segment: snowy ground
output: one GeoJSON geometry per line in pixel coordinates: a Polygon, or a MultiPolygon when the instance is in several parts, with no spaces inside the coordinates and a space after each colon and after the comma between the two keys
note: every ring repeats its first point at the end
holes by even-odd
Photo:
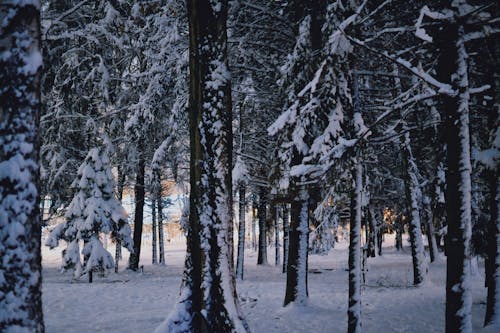
{"type": "MultiPolygon", "coordinates": [[[[87,284],[85,277],[78,281],[72,280],[70,273],[60,274],[60,248],[53,250],[43,248],[43,300],[46,328],[47,332],[121,332],[150,332],[161,323],[175,303],[179,289],[182,272],[185,249],[183,242],[175,241],[166,245],[166,266],[152,266],[150,244],[144,244],[141,262],[144,267],[144,273],[134,273],[123,270],[125,259],[118,274],[110,273],[105,279],[95,276],[93,284],[87,284]]],[[[317,332],[347,332],[347,249],[345,244],[340,244],[326,256],[309,256],[309,303],[307,307],[282,307],[285,288],[285,275],[281,273],[281,266],[256,266],[257,253],[247,248],[245,262],[245,280],[238,283],[238,290],[249,325],[254,333],[317,332]]],[[[362,289],[362,316],[364,332],[444,332],[445,294],[445,260],[442,258],[430,266],[430,279],[424,286],[417,288],[411,286],[412,276],[410,251],[398,253],[393,249],[394,240],[386,240],[383,257],[368,258],[369,269],[366,284],[362,289]]],[[[481,332],[485,308],[486,290],[483,286],[484,263],[479,262],[479,273],[473,278],[473,324],[475,332],[481,332]]],[[[268,248],[269,262],[273,263],[274,248],[268,248]]]]}

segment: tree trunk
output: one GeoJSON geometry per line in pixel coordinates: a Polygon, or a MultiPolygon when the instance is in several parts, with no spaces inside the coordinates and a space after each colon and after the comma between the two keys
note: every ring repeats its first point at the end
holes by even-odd
{"type": "Polygon", "coordinates": [[[353,177],[355,181],[355,187],[351,197],[350,231],[349,254],[349,258],[348,262],[349,268],[349,292],[348,315],[348,333],[357,333],[361,331],[361,297],[360,293],[361,277],[361,265],[360,261],[361,257],[361,250],[360,246],[361,236],[361,221],[362,179],[362,164],[358,157],[355,162],[355,168],[353,173],[353,177]]]}
{"type": "Polygon", "coordinates": [[[231,89],[227,67],[227,43],[226,26],[228,1],[187,0],[190,37],[190,90],[189,105],[190,127],[190,212],[187,227],[187,252],[181,299],[170,316],[156,332],[192,332],[196,333],[221,332],[248,332],[248,327],[243,318],[238,302],[229,248],[232,244],[228,233],[231,229],[232,219],[232,185],[231,178],[232,144],[231,89]]]}
{"type": "Polygon", "coordinates": [[[160,191],[159,198],[157,199],[158,217],[158,232],[159,254],[159,264],[164,265],[166,265],[165,256],[164,234],[163,223],[163,208],[161,194],[161,189],[160,191]]]}
{"type": "Polygon", "coordinates": [[[246,193],[246,188],[244,184],[240,184],[239,189],[239,217],[238,240],[238,250],[237,259],[236,274],[236,278],[243,280],[244,272],[244,261],[245,239],[245,216],[246,204],[245,197],[246,193]]]}
{"type": "Polygon", "coordinates": [[[266,212],[266,207],[267,203],[266,192],[264,189],[261,189],[259,195],[258,215],[259,223],[259,233],[258,254],[258,258],[257,265],[268,265],[267,256],[267,246],[266,217],[267,219],[266,212]]]}
{"type": "Polygon", "coordinates": [[[275,264],[276,266],[280,265],[280,249],[279,230],[279,205],[275,205],[275,216],[274,220],[275,234],[275,264]]]}
{"type": "MultiPolygon", "coordinates": [[[[125,175],[123,172],[121,167],[118,167],[118,175],[117,194],[117,198],[120,204],[122,204],[123,195],[125,179],[125,175]]],[[[119,260],[122,259],[121,243],[119,239],[116,239],[115,242],[115,269],[114,267],[115,273],[118,273],[119,265],[119,260]]]]}
{"type": "Polygon", "coordinates": [[[419,285],[424,281],[426,274],[426,269],[425,256],[422,238],[420,214],[420,209],[418,200],[420,196],[420,187],[417,176],[418,172],[416,164],[411,151],[409,132],[403,127],[403,131],[406,133],[402,136],[401,151],[403,159],[404,171],[404,179],[406,196],[406,200],[410,211],[409,218],[409,230],[412,256],[413,266],[413,285],[419,285]]]}
{"type": "MultiPolygon", "coordinates": [[[[143,214],[145,199],[145,181],[144,183],[145,175],[145,161],[142,155],[143,148],[140,146],[138,150],[140,155],[137,169],[136,178],[136,183],[134,187],[135,210],[134,217],[134,232],[133,236],[134,246],[134,252],[130,254],[129,263],[128,268],[132,270],[137,271],[139,267],[143,226],[143,214]]],[[[138,145],[141,146],[142,142],[138,145]]]]}
{"type": "Polygon", "coordinates": [[[459,93],[454,96],[444,96],[442,106],[447,159],[445,200],[448,231],[446,239],[447,269],[446,298],[446,332],[472,332],[471,314],[472,298],[470,286],[470,248],[471,226],[471,173],[469,123],[469,94],[465,46],[462,37],[464,33],[463,27],[454,22],[448,22],[440,35],[440,57],[438,61],[438,79],[442,82],[449,82],[454,90],[459,93]]]}
{"type": "Polygon", "coordinates": [[[369,208],[368,212],[369,212],[368,220],[370,229],[368,243],[368,256],[372,257],[376,257],[377,241],[378,241],[377,236],[378,231],[377,229],[377,225],[375,213],[374,214],[373,208],[369,208]]]}
{"type": "Polygon", "coordinates": [[[39,207],[40,194],[39,189],[39,146],[38,135],[40,111],[40,81],[42,65],[42,57],[40,51],[40,14],[39,1],[0,1],[0,15],[2,23],[0,30],[0,168],[0,263],[0,332],[44,332],[41,287],[41,219],[39,207]]]}
{"type": "Polygon", "coordinates": [[[486,311],[484,324],[485,326],[492,325],[500,326],[500,218],[499,214],[500,208],[500,172],[498,171],[490,171],[489,179],[490,195],[490,216],[488,238],[488,257],[489,259],[486,264],[489,264],[489,275],[487,281],[487,285],[488,289],[486,311]]]}
{"type": "MultiPolygon", "coordinates": [[[[401,130],[403,134],[400,138],[400,149],[403,165],[403,176],[405,188],[406,201],[409,212],[409,230],[412,256],[413,266],[414,285],[419,285],[424,281],[427,269],[426,266],[424,249],[422,237],[419,199],[421,196],[420,184],[418,180],[419,171],[414,157],[412,151],[410,133],[405,119],[404,110],[401,110],[401,130]]],[[[403,89],[398,74],[398,68],[394,64],[394,69],[396,89],[400,95],[403,89]]]]}
{"type": "Polygon", "coordinates": [[[284,204],[283,207],[283,268],[282,272],[285,273],[287,272],[288,263],[289,249],[289,213],[288,204],[284,204]]]}
{"type": "MultiPolygon", "coordinates": [[[[486,171],[486,177],[488,184],[490,199],[490,218],[488,226],[487,259],[485,263],[488,274],[485,282],[488,290],[484,325],[489,326],[500,327],[500,218],[499,214],[500,210],[500,169],[499,169],[498,161],[486,171]]],[[[498,139],[500,124],[500,110],[496,104],[499,100],[494,98],[487,105],[490,110],[488,118],[488,122],[491,126],[490,131],[490,149],[500,151],[500,143],[498,139]]],[[[491,90],[498,96],[498,88],[500,87],[498,75],[496,75],[495,66],[498,66],[498,41],[493,37],[488,41],[490,44],[490,51],[497,60],[489,65],[489,76],[487,82],[492,86],[491,90]]]]}
{"type": "Polygon", "coordinates": [[[430,201],[428,197],[424,202],[424,210],[425,214],[424,214],[426,222],[426,232],[428,241],[430,260],[430,262],[434,262],[436,258],[437,254],[437,248],[436,239],[434,236],[435,233],[433,221],[432,210],[430,206],[430,201]]]}
{"type": "Polygon", "coordinates": [[[309,194],[303,186],[298,192],[291,204],[291,218],[289,234],[289,250],[287,272],[287,278],[286,291],[284,303],[285,306],[290,303],[303,304],[306,302],[308,295],[308,249],[309,227],[309,194]]]}
{"type": "Polygon", "coordinates": [[[252,219],[251,223],[252,233],[252,247],[254,251],[256,251],[258,247],[257,238],[257,230],[256,232],[257,224],[257,218],[256,214],[258,207],[257,209],[257,204],[255,198],[252,202],[252,219]]]}
{"type": "Polygon", "coordinates": [[[157,239],[156,230],[157,226],[156,211],[156,200],[153,199],[151,204],[152,210],[152,265],[157,264],[157,239]]]}
{"type": "Polygon", "coordinates": [[[395,239],[395,246],[397,251],[401,251],[403,249],[402,238],[404,227],[403,216],[398,216],[395,223],[396,234],[395,239]]]}

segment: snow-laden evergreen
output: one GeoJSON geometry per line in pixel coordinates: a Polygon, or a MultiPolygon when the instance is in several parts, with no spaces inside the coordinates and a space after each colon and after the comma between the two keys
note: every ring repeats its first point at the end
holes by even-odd
{"type": "Polygon", "coordinates": [[[58,246],[60,240],[66,241],[68,245],[63,252],[63,265],[65,269],[73,268],[75,277],[88,273],[89,277],[94,272],[99,272],[114,268],[113,256],[104,248],[100,238],[102,234],[110,234],[112,238],[130,251],[133,251],[130,227],[128,223],[128,216],[121,204],[116,198],[114,192],[115,184],[110,165],[107,149],[101,148],[92,148],[88,153],[83,163],[78,170],[78,176],[74,181],[72,185],[75,191],[73,198],[66,210],[64,222],[54,228],[46,242],[47,246],[53,248],[58,246]]]}

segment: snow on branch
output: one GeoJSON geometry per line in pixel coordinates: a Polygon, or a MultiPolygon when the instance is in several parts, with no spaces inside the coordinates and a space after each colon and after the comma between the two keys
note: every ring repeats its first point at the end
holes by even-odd
{"type": "Polygon", "coordinates": [[[399,57],[392,56],[386,51],[381,51],[373,48],[367,45],[363,42],[349,35],[344,32],[345,36],[351,41],[357,45],[361,46],[369,51],[377,54],[382,56],[388,60],[398,65],[405,70],[408,71],[428,84],[433,87],[437,89],[439,94],[445,94],[451,96],[455,96],[457,92],[453,90],[451,86],[447,84],[441,82],[436,79],[428,73],[414,66],[408,61],[399,57]]]}
{"type": "Polygon", "coordinates": [[[433,38],[429,35],[426,33],[425,29],[421,27],[422,23],[423,20],[425,16],[432,18],[430,19],[438,20],[442,20],[451,18],[451,14],[443,14],[438,12],[434,12],[429,9],[427,5],[425,5],[421,10],[415,26],[416,31],[415,32],[416,37],[428,42],[432,42],[433,38]]]}

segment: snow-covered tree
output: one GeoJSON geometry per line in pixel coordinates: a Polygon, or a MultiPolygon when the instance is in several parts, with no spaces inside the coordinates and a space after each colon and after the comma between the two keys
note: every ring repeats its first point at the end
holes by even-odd
{"type": "Polygon", "coordinates": [[[44,332],[41,287],[41,257],[40,248],[41,226],[39,207],[39,152],[38,137],[40,110],[40,80],[42,65],[42,56],[40,48],[40,2],[26,0],[20,1],[13,0],[0,2],[0,170],[0,332],[44,332]]]}
{"type": "Polygon", "coordinates": [[[114,181],[107,150],[102,148],[93,148],[88,153],[83,163],[78,170],[78,176],[71,185],[75,190],[75,194],[65,213],[65,221],[54,228],[47,240],[46,245],[52,248],[57,247],[61,239],[67,241],[67,247],[63,252],[63,265],[65,269],[74,268],[76,278],[84,274],[88,274],[90,283],[92,280],[92,273],[107,270],[114,267],[113,256],[104,248],[100,238],[101,234],[110,234],[112,238],[118,241],[131,252],[133,251],[130,227],[128,223],[128,217],[120,202],[116,198],[114,192],[114,181]],[[80,254],[81,242],[83,246],[80,254]],[[83,262],[80,258],[83,254],[83,262]]]}
{"type": "Polygon", "coordinates": [[[191,149],[189,221],[187,225],[187,250],[184,275],[179,302],[169,317],[156,331],[161,332],[247,332],[248,328],[241,312],[236,294],[232,260],[230,249],[233,245],[230,226],[232,225],[232,184],[231,180],[232,126],[230,77],[227,67],[227,35],[226,26],[228,6],[227,1],[191,1],[187,2],[190,30],[190,100],[189,105],[191,149]]]}

